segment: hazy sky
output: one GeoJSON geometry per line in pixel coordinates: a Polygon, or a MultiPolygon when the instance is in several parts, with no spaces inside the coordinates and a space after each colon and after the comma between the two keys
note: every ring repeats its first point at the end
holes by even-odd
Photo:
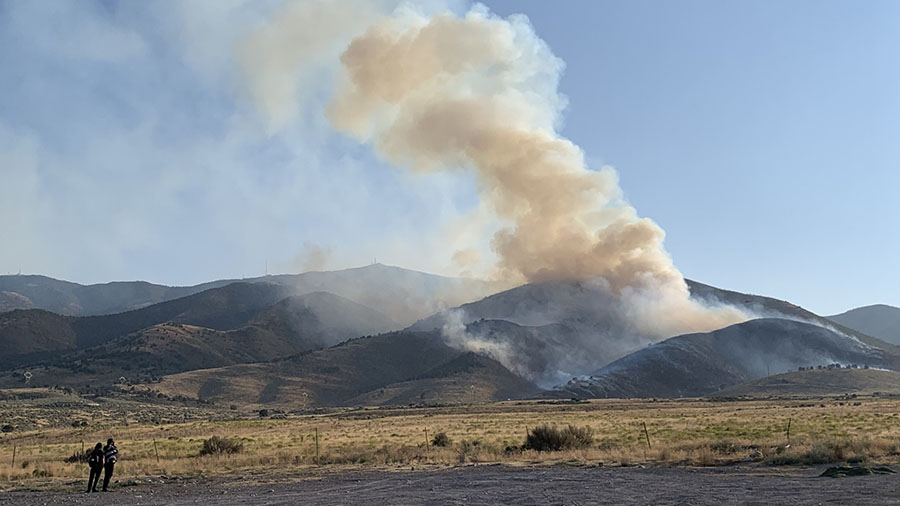
{"type": "MultiPolygon", "coordinates": [[[[40,273],[81,282],[140,279],[170,284],[191,284],[215,278],[260,275],[267,261],[271,271],[296,271],[308,267],[338,268],[378,261],[437,272],[451,264],[438,236],[477,201],[472,180],[465,175],[411,175],[379,163],[368,148],[331,131],[317,108],[306,109],[274,133],[250,102],[235,59],[235,46],[270,16],[280,2],[0,2],[0,272],[40,273]]],[[[651,217],[667,231],[667,248],[685,276],[725,288],[774,296],[826,314],[870,303],[900,304],[900,3],[808,1],[551,2],[513,0],[486,2],[499,16],[524,12],[555,54],[567,63],[560,89],[570,100],[560,132],[582,147],[591,166],[611,165],[617,168],[625,194],[643,216],[651,217]]],[[[330,93],[320,82],[301,91],[308,101],[323,103],[330,93]]]]}

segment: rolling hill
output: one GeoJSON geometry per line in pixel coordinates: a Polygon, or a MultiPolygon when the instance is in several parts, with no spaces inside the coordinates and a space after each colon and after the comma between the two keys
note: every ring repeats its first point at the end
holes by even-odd
{"type": "Polygon", "coordinates": [[[826,369],[828,368],[793,372],[775,375],[739,384],[714,393],[710,397],[729,397],[808,396],[858,394],[883,394],[900,395],[900,372],[870,369],[826,369]]]}
{"type": "Polygon", "coordinates": [[[509,287],[504,283],[440,276],[376,263],[365,267],[334,271],[312,272],[296,275],[270,276],[264,279],[268,282],[289,287],[297,294],[321,291],[332,293],[369,307],[405,326],[444,309],[479,299],[509,287]]]}
{"type": "Polygon", "coordinates": [[[182,297],[227,284],[233,281],[225,280],[189,287],[171,287],[138,281],[83,285],[39,275],[2,275],[0,279],[0,312],[21,309],[39,308],[59,314],[70,316],[85,316],[117,313],[136,309],[157,303],[182,297]]]}
{"type": "Polygon", "coordinates": [[[0,291],[0,313],[11,311],[18,309],[30,309],[34,307],[33,302],[28,298],[16,292],[6,291],[0,291]]]}
{"type": "Polygon", "coordinates": [[[415,323],[409,330],[424,331],[442,329],[454,345],[468,349],[481,349],[507,366],[547,387],[569,378],[592,370],[650,342],[650,338],[634,329],[621,315],[619,300],[593,282],[546,282],[524,285],[439,313],[415,323]],[[542,352],[541,358],[533,355],[538,349],[542,352]]]}
{"type": "Polygon", "coordinates": [[[872,305],[854,309],[838,315],[829,316],[828,319],[844,326],[883,340],[896,345],[900,345],[900,308],[887,305],[872,305]]]}
{"type": "Polygon", "coordinates": [[[317,348],[316,344],[288,338],[253,326],[227,331],[220,331],[193,325],[177,323],[162,323],[121,337],[97,346],[68,353],[28,367],[33,376],[32,383],[37,385],[52,384],[75,386],[98,384],[111,385],[124,376],[129,381],[148,381],[159,376],[190,370],[269,360],[317,348]]]}
{"type": "Polygon", "coordinates": [[[511,372],[496,361],[484,355],[472,352],[466,352],[413,379],[388,385],[347,400],[344,405],[399,405],[418,404],[471,403],[527,397],[535,394],[540,390],[533,384],[511,372]]]}
{"type": "Polygon", "coordinates": [[[285,287],[286,293],[297,295],[321,291],[336,294],[372,308],[405,325],[443,309],[481,298],[509,286],[498,283],[435,275],[379,264],[341,270],[264,276],[255,278],[218,280],[187,287],[171,287],[139,281],[84,285],[36,275],[0,275],[0,313],[17,309],[42,309],[66,316],[83,316],[104,315],[125,312],[184,297],[235,283],[270,284],[285,287]]]}
{"type": "Polygon", "coordinates": [[[399,329],[400,325],[383,314],[368,307],[345,298],[326,292],[314,292],[309,294],[290,296],[269,307],[254,317],[250,324],[276,335],[301,338],[313,348],[306,348],[311,349],[331,346],[355,337],[372,334],[377,334],[399,329]]]}
{"type": "Polygon", "coordinates": [[[77,335],[71,324],[71,318],[42,310],[17,310],[0,315],[0,342],[4,343],[0,351],[0,367],[9,366],[22,362],[38,359],[54,352],[76,349],[78,345],[77,335]]]}
{"type": "Polygon", "coordinates": [[[105,343],[119,337],[165,322],[185,323],[220,330],[232,330],[247,324],[254,317],[263,310],[287,296],[285,289],[279,285],[235,283],[182,298],[157,304],[140,309],[111,315],[81,317],[63,316],[40,309],[18,310],[0,314],[0,342],[11,344],[0,349],[0,363],[7,365],[21,364],[36,353],[60,352],[78,348],[82,349],[105,343]]]}
{"type": "MultiPolygon", "coordinates": [[[[570,283],[552,282],[523,285],[431,316],[415,323],[409,329],[419,331],[442,329],[455,345],[468,349],[481,349],[511,369],[547,388],[595,370],[659,339],[637,329],[623,315],[628,313],[621,300],[604,289],[601,284],[586,281],[570,283]],[[490,323],[474,324],[483,320],[490,323]]],[[[708,305],[733,305],[756,317],[786,318],[819,323],[853,335],[858,339],[878,347],[887,346],[883,342],[841,327],[793,304],[772,298],[724,290],[690,280],[688,284],[692,297],[708,305]]]]}
{"type": "MultiPolygon", "coordinates": [[[[223,330],[172,321],[153,325],[94,346],[51,356],[37,356],[43,360],[28,366],[35,384],[88,385],[96,383],[110,384],[120,377],[133,381],[146,381],[166,374],[252,362],[268,361],[333,345],[357,336],[383,332],[396,326],[389,319],[371,309],[332,294],[317,292],[309,294],[288,297],[261,311],[245,325],[233,330],[223,330]]],[[[18,383],[22,370],[11,376],[14,385],[18,383]]],[[[230,285],[217,290],[232,290],[236,285],[230,285]]],[[[255,292],[263,285],[250,285],[255,292]]],[[[202,316],[210,316],[210,311],[201,311],[202,316]]]]}
{"type": "Polygon", "coordinates": [[[815,325],[789,320],[768,318],[753,320],[708,333],[691,334],[674,337],[632,353],[582,378],[576,378],[552,392],[552,396],[605,397],[692,397],[706,395],[740,383],[805,367],[837,363],[846,365],[853,364],[892,369],[900,366],[900,356],[895,350],[870,346],[853,337],[815,325]]]}
{"type": "Polygon", "coordinates": [[[460,349],[477,351],[500,360],[506,367],[520,376],[545,387],[551,387],[570,378],[566,375],[559,370],[590,370],[591,365],[596,363],[596,358],[588,353],[565,353],[566,351],[581,348],[582,333],[567,325],[554,323],[537,326],[519,325],[506,320],[494,320],[482,319],[458,328],[444,328],[442,332],[447,343],[460,349]]]}
{"type": "Polygon", "coordinates": [[[145,387],[169,395],[181,395],[222,403],[279,406],[334,406],[360,403],[374,405],[432,401],[445,402],[449,399],[492,400],[529,395],[537,391],[535,386],[514,375],[490,358],[460,351],[446,345],[439,332],[419,332],[403,331],[355,339],[327,349],[268,363],[246,364],[213,369],[199,370],[168,376],[160,382],[145,387]]]}
{"type": "MultiPolygon", "coordinates": [[[[493,294],[499,285],[442,277],[377,264],[357,269],[273,276],[215,286],[219,281],[204,285],[212,288],[117,314],[75,317],[32,308],[0,313],[0,355],[0,365],[10,372],[0,384],[19,384],[26,364],[35,384],[111,384],[121,376],[164,393],[224,402],[267,405],[313,405],[431,403],[497,399],[533,394],[537,385],[548,388],[565,383],[548,396],[697,396],[775,373],[831,361],[891,368],[900,366],[900,348],[827,320],[786,301],[723,290],[689,280],[692,297],[709,305],[730,304],[763,318],[708,333],[680,336],[660,342],[636,329],[624,315],[623,301],[594,281],[533,283],[493,294]],[[385,333],[408,325],[420,317],[405,331],[385,333]],[[488,297],[457,305],[487,293],[488,297]]],[[[23,303],[24,295],[6,290],[0,303],[23,303]]],[[[152,286],[143,292],[144,299],[171,295],[152,286]]],[[[61,304],[67,299],[49,288],[45,298],[61,304]]],[[[122,305],[137,300],[122,285],[122,305]]]]}

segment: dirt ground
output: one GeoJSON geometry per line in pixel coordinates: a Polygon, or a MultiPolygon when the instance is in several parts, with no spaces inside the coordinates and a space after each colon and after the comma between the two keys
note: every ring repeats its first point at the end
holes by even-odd
{"type": "Polygon", "coordinates": [[[433,471],[331,473],[316,477],[289,477],[261,482],[251,477],[226,480],[178,480],[154,479],[149,483],[118,487],[106,493],[86,494],[81,492],[82,483],[72,483],[69,490],[34,492],[17,491],[0,493],[0,505],[178,505],[215,504],[219,506],[255,505],[318,505],[355,504],[374,506],[401,504],[457,505],[499,504],[530,505],[760,505],[787,504],[793,506],[816,505],[894,505],[900,503],[900,480],[896,474],[843,478],[819,478],[822,468],[602,468],[520,468],[495,465],[481,465],[433,471]]]}

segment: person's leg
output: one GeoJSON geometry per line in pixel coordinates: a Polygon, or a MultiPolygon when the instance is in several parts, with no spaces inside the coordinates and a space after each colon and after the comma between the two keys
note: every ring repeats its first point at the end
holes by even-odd
{"type": "Polygon", "coordinates": [[[93,467],[90,467],[89,481],[88,483],[87,492],[91,492],[93,487],[93,483],[95,474],[95,471],[93,467]]]}
{"type": "Polygon", "coordinates": [[[113,474],[114,467],[114,463],[110,463],[105,465],[104,481],[102,490],[107,491],[110,480],[113,474]]]}
{"type": "Polygon", "coordinates": [[[99,483],[101,474],[101,466],[91,467],[91,482],[89,482],[89,491],[93,492],[97,492],[97,487],[99,483]]]}

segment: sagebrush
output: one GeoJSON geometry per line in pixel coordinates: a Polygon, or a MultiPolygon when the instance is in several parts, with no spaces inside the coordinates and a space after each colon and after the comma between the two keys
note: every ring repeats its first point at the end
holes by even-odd
{"type": "Polygon", "coordinates": [[[452,442],[448,435],[444,432],[440,432],[435,435],[431,442],[432,446],[441,447],[446,447],[450,446],[452,442]]]}
{"type": "Polygon", "coordinates": [[[239,453],[243,451],[243,442],[226,438],[222,438],[217,436],[213,436],[210,438],[205,440],[202,448],[200,452],[201,455],[211,455],[234,454],[239,453]]]}
{"type": "Polygon", "coordinates": [[[573,425],[569,425],[561,429],[554,426],[546,425],[542,425],[532,429],[528,432],[524,448],[540,451],[556,451],[589,448],[593,443],[593,430],[589,427],[577,427],[573,425]]]}

